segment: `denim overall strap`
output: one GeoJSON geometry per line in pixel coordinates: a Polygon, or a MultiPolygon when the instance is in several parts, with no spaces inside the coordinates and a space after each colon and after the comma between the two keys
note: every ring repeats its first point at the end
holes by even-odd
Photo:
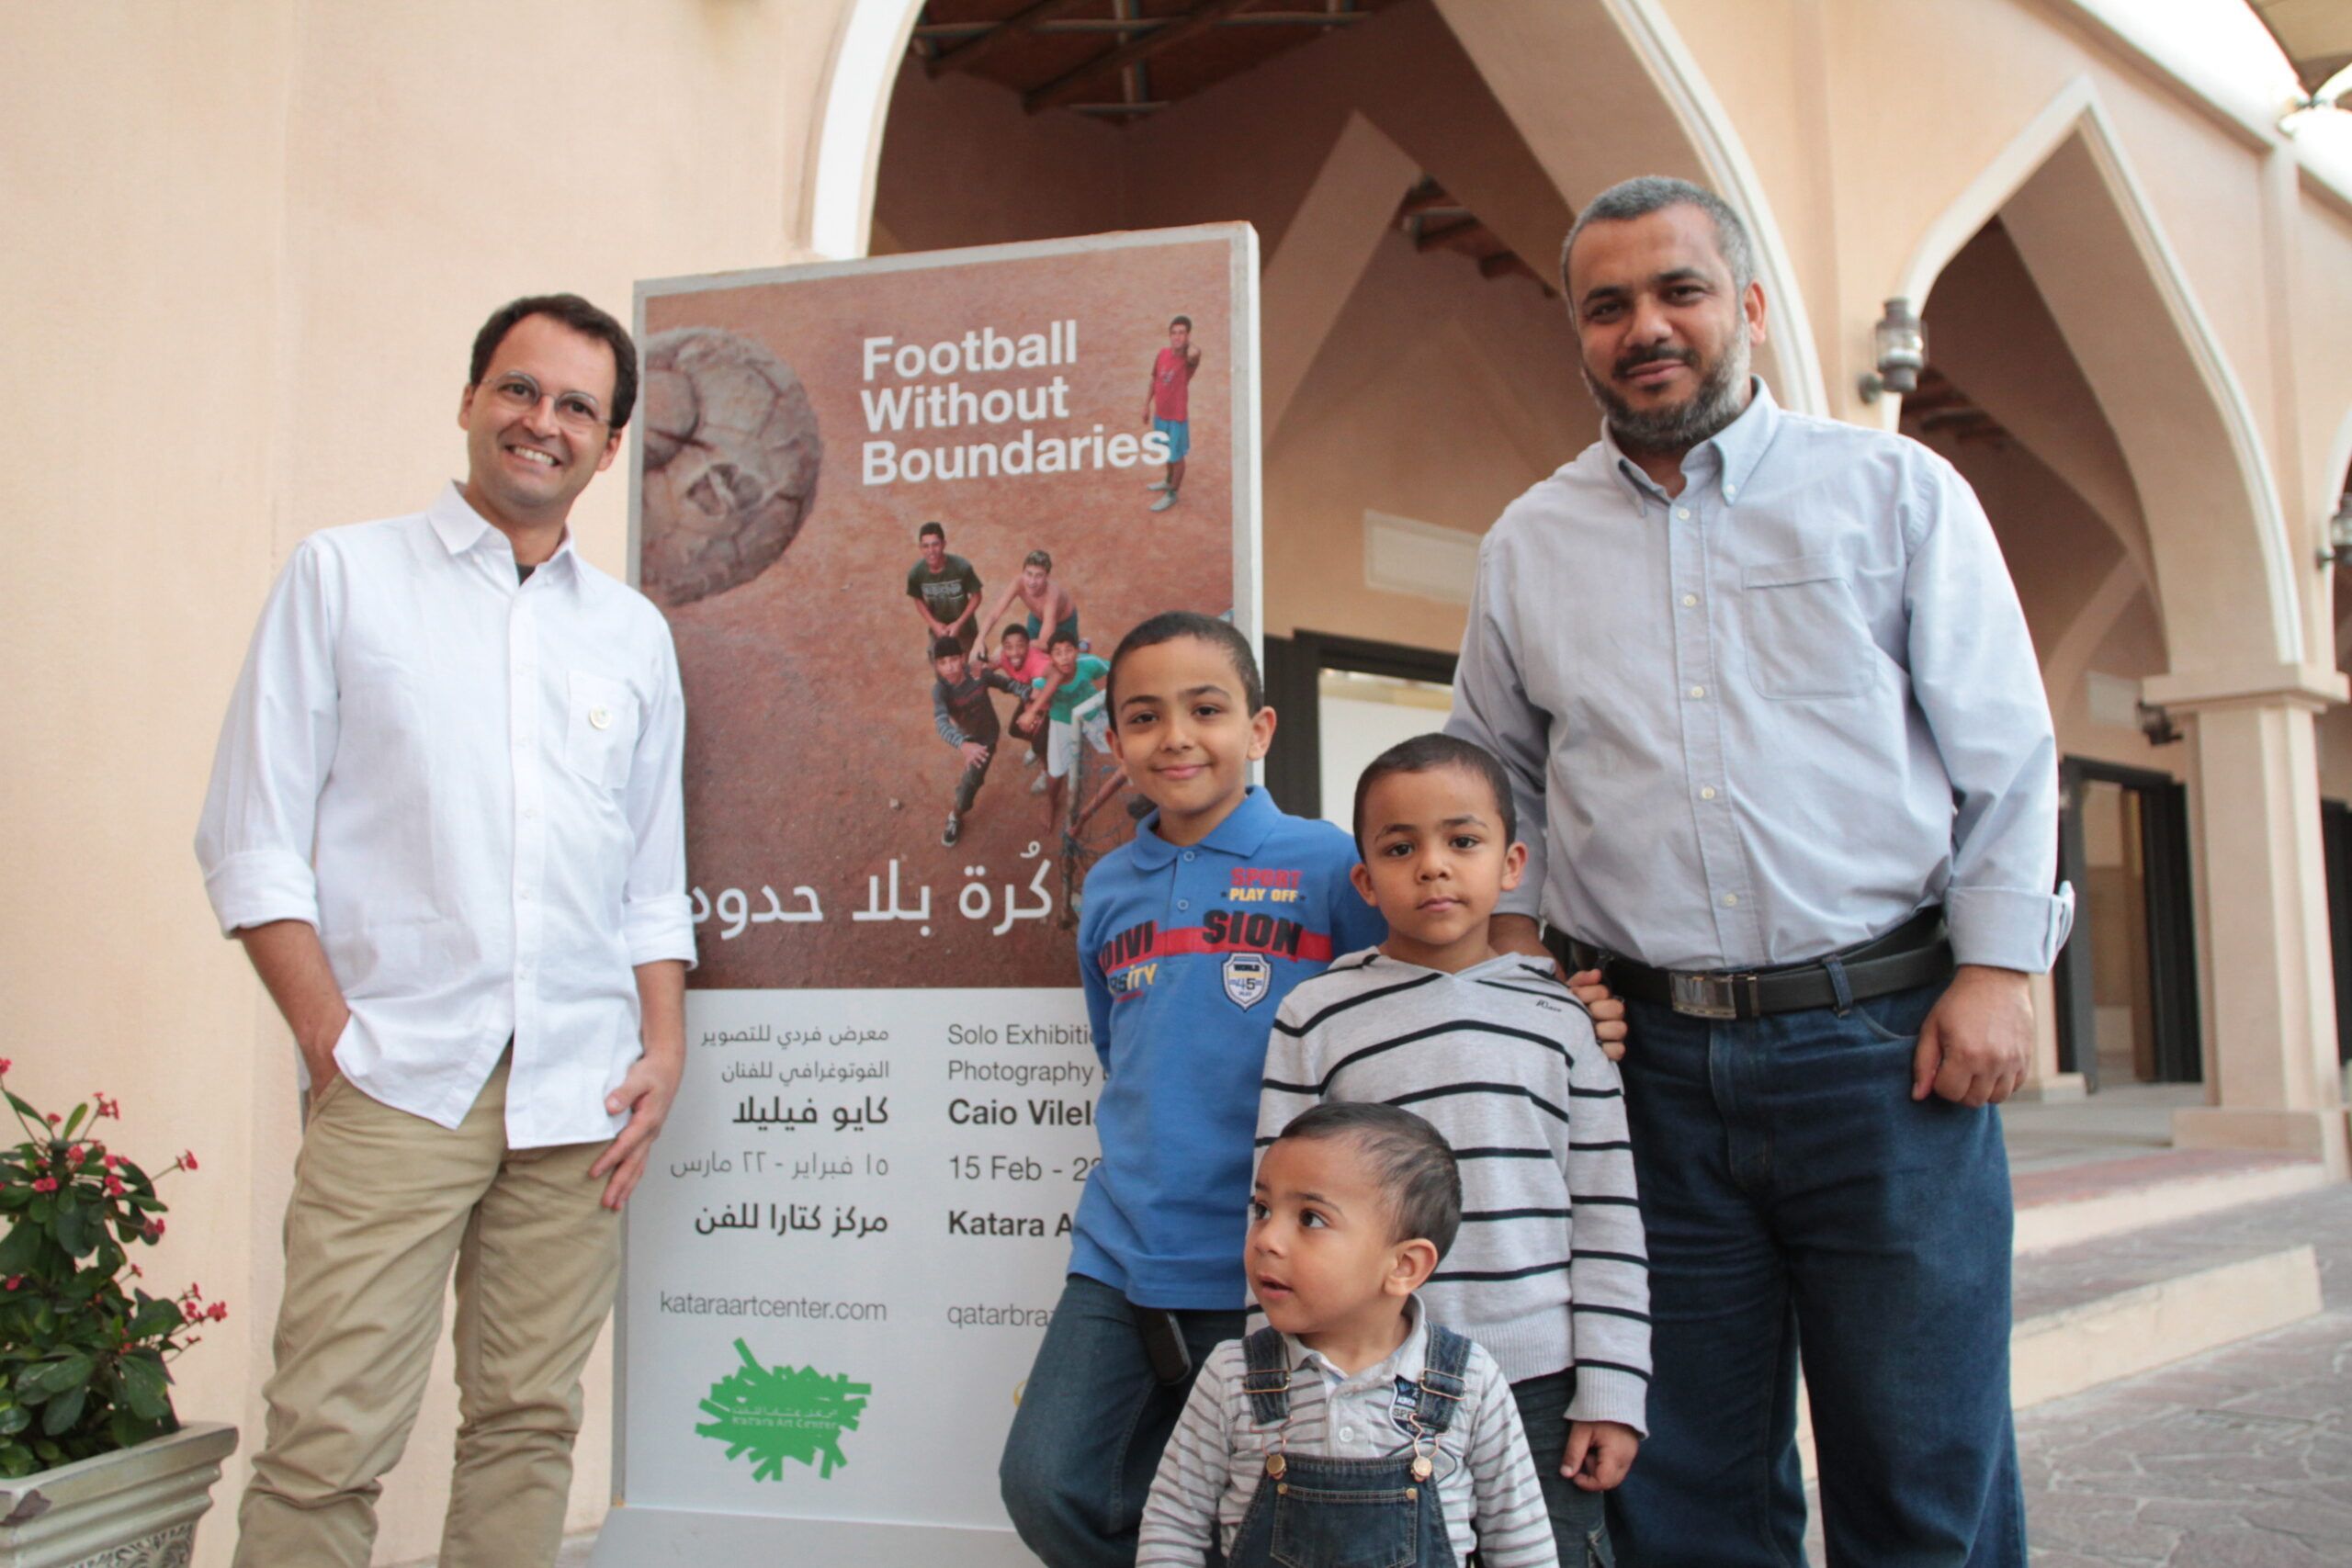
{"type": "Polygon", "coordinates": [[[1428,1325],[1423,1369],[1419,1382],[1416,1416],[1419,1428],[1433,1434],[1447,1431],[1464,1395],[1471,1342],[1464,1337],[1438,1324],[1428,1325]]]}
{"type": "Polygon", "coordinates": [[[1287,1421],[1290,1371],[1284,1339],[1280,1331],[1269,1325],[1248,1336],[1245,1341],[1246,1371],[1242,1386],[1250,1398],[1253,1417],[1261,1427],[1287,1421]]]}

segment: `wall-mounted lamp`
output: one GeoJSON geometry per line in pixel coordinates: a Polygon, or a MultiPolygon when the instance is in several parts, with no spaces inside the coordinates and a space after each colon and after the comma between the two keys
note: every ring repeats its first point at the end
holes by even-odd
{"type": "Polygon", "coordinates": [[[2142,702],[2136,705],[2139,727],[2151,746],[2160,746],[2176,742],[2182,737],[2166,709],[2161,706],[2142,702]]]}
{"type": "Polygon", "coordinates": [[[1874,326],[1875,370],[1861,377],[1860,389],[1864,402],[1875,402],[1884,392],[1905,395],[1917,389],[1919,372],[1926,367],[1924,328],[1905,297],[1886,299],[1883,316],[1874,326]]]}
{"type": "Polygon", "coordinates": [[[2338,508],[2330,519],[2327,540],[2317,553],[2318,564],[2324,567],[2331,564],[2340,568],[2352,568],[2352,491],[2346,491],[2340,499],[2338,508]]]}

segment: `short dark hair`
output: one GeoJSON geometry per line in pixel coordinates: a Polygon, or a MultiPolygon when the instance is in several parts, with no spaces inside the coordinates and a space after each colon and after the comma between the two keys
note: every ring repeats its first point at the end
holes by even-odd
{"type": "Polygon", "coordinates": [[[945,536],[943,525],[936,521],[924,522],[918,531],[918,540],[936,536],[944,543],[945,536]]]}
{"type": "Polygon", "coordinates": [[[1374,1101],[1325,1101],[1301,1113],[1286,1125],[1276,1141],[1351,1139],[1373,1168],[1374,1178],[1391,1207],[1391,1241],[1430,1240],[1442,1259],[1458,1234],[1462,1209],[1462,1189],[1456,1157],[1444,1138],[1430,1122],[1408,1110],[1374,1101]]]}
{"type": "Polygon", "coordinates": [[[1046,646],[1049,652],[1055,647],[1066,644],[1077,649],[1080,639],[1075,631],[1071,629],[1069,623],[1065,622],[1054,628],[1046,637],[1046,646]]]}
{"type": "Polygon", "coordinates": [[[956,637],[947,636],[934,638],[931,645],[931,658],[935,660],[950,657],[965,658],[967,650],[956,637]]]}
{"type": "Polygon", "coordinates": [[[1112,656],[1107,682],[1107,702],[1116,711],[1115,682],[1120,662],[1137,650],[1188,637],[1206,642],[1226,652],[1239,678],[1248,714],[1254,716],[1265,706],[1263,684],[1256,659],[1248,640],[1230,621],[1190,611],[1167,611],[1152,616],[1130,630],[1120,641],[1112,656]]]}
{"type": "Polygon", "coordinates": [[[1172,318],[1169,324],[1171,329],[1179,325],[1182,326],[1189,331],[1193,326],[1193,321],[1188,315],[1179,314],[1172,318]]]}
{"type": "Polygon", "coordinates": [[[1018,637],[1026,641],[1034,641],[1032,635],[1026,626],[1016,621],[1004,626],[999,635],[1000,641],[1006,637],[1018,637]]]}
{"type": "MultiPolygon", "coordinates": [[[[1716,231],[1717,248],[1732,276],[1736,293],[1743,295],[1756,276],[1752,245],[1747,227],[1736,209],[1713,192],[1686,180],[1664,175],[1642,175],[1625,179],[1601,192],[1577,216],[1561,250],[1559,272],[1564,293],[1567,291],[1570,256],[1577,240],[1591,222],[1631,220],[1678,205],[1693,206],[1709,218],[1716,231]]],[[[1571,294],[1568,300],[1572,317],[1576,303],[1571,294]]]]}
{"type": "Polygon", "coordinates": [[[1509,775],[1493,753],[1476,743],[1442,733],[1430,733],[1411,738],[1388,748],[1363,769],[1355,789],[1352,823],[1360,856],[1366,852],[1364,812],[1370,789],[1379,779],[1395,774],[1424,773],[1448,767],[1462,770],[1482,780],[1491,791],[1501,819],[1505,846],[1517,840],[1518,819],[1509,775]]]}
{"type": "Polygon", "coordinates": [[[616,433],[626,427],[633,411],[639,385],[638,355],[631,336],[613,316],[576,294],[560,293],[515,299],[493,312],[478,332],[471,349],[469,387],[480,386],[489,372],[492,355],[515,325],[530,316],[547,316],[580,334],[601,340],[610,348],[616,364],[609,426],[616,433]]]}
{"type": "Polygon", "coordinates": [[[1024,568],[1031,566],[1037,566],[1049,572],[1053,570],[1053,560],[1049,552],[1042,547],[1031,551],[1024,557],[1023,564],[1024,568]]]}

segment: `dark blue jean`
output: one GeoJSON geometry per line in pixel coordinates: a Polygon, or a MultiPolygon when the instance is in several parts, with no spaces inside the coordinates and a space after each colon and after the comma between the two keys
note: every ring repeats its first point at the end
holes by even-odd
{"type": "MultiPolygon", "coordinates": [[[[999,1467],[1001,1495],[1020,1539],[1050,1568],[1133,1568],[1139,1522],[1160,1458],[1190,1393],[1191,1383],[1161,1384],[1149,1365],[1134,1309],[1117,1290],[1085,1276],[1070,1275],[1024,1387],[999,1467]]],[[[1245,1313],[1188,1310],[1177,1314],[1195,1370],[1216,1344],[1243,1337],[1245,1313]]]]}
{"type": "Polygon", "coordinates": [[[1512,1382],[1511,1390],[1550,1517],[1561,1568],[1611,1568],[1614,1562],[1606,1524],[1605,1494],[1582,1489],[1560,1473],[1568,1435],[1568,1412],[1577,1382],[1572,1371],[1512,1382]]]}
{"type": "Polygon", "coordinates": [[[1626,1100],[1652,1271],[1654,1382],[1649,1403],[1650,1437],[1611,1505],[1612,1541],[1625,1568],[1782,1568],[1802,1562],[1805,1506],[1793,1437],[1799,1358],[1812,1412],[1828,1562],[1835,1568],[2023,1568],[2027,1545],[2009,1402],[2011,1196],[1997,1111],[1909,1097],[1917,1032],[1943,988],[1939,985],[1856,1003],[1842,1016],[1828,1008],[1737,1022],[1682,1017],[1661,1006],[1629,1001],[1626,1100]]]}

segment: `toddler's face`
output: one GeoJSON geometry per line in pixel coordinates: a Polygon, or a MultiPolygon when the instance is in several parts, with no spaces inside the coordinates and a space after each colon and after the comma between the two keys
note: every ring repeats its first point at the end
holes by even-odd
{"type": "Polygon", "coordinates": [[[1366,793],[1362,823],[1364,859],[1357,873],[1358,885],[1380,909],[1393,935],[1427,949],[1442,949],[1482,935],[1501,894],[1518,886],[1525,852],[1505,836],[1499,807],[1485,778],[1465,768],[1450,766],[1381,776],[1366,793]]]}
{"type": "Polygon", "coordinates": [[[1283,1139],[1272,1145],[1262,1161],[1252,1197],[1244,1265],[1254,1292],[1273,1326],[1296,1337],[1351,1329],[1399,1310],[1399,1295],[1386,1289],[1400,1247],[1392,1237],[1393,1212],[1356,1137],[1283,1139]]]}

